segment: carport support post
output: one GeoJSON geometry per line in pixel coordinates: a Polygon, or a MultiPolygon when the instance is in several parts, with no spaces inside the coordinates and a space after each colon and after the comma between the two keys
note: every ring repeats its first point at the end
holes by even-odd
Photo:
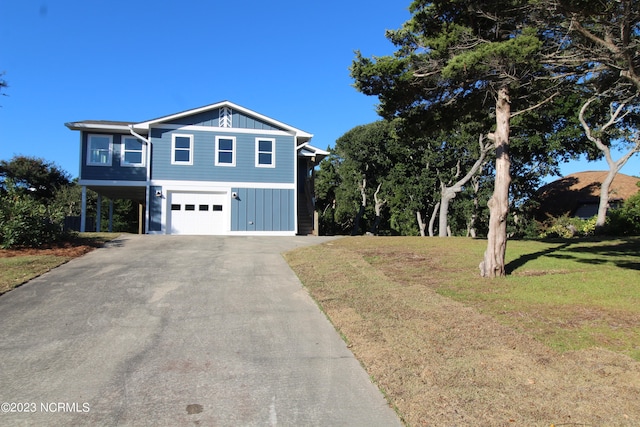
{"type": "Polygon", "coordinates": [[[109,202],[109,217],[108,230],[110,233],[113,232],[113,209],[114,205],[113,200],[110,199],[109,202]]]}
{"type": "Polygon", "coordinates": [[[86,230],[86,200],[87,202],[86,186],[82,186],[81,189],[81,211],[80,228],[80,232],[85,232],[86,230]]]}
{"type": "Polygon", "coordinates": [[[143,234],[143,229],[144,209],[144,205],[141,203],[139,203],[138,216],[138,220],[139,224],[138,229],[138,234],[143,234]]]}
{"type": "Polygon", "coordinates": [[[101,230],[101,213],[102,197],[98,192],[97,198],[96,219],[96,232],[100,232],[101,230]]]}

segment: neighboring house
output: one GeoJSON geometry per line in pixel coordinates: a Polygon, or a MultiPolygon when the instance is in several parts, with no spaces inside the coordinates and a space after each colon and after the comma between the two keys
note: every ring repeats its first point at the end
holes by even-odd
{"type": "MultiPolygon", "coordinates": [[[[555,218],[565,215],[586,219],[597,215],[598,210],[601,184],[608,172],[604,171],[586,171],[572,174],[559,179],[539,188],[537,198],[540,203],[537,219],[542,221],[549,217],[555,218]]],[[[618,173],[611,184],[609,192],[609,206],[613,208],[621,205],[623,201],[635,194],[640,190],[637,185],[640,179],[630,176],[618,173]]]]}
{"type": "Polygon", "coordinates": [[[81,232],[86,228],[86,188],[110,199],[133,199],[141,205],[141,232],[156,234],[231,235],[289,235],[314,233],[313,182],[313,168],[329,153],[308,144],[313,135],[230,102],[224,101],[218,103],[142,122],[86,121],[66,123],[68,129],[80,131],[80,170],[79,183],[83,190],[81,232]]]}

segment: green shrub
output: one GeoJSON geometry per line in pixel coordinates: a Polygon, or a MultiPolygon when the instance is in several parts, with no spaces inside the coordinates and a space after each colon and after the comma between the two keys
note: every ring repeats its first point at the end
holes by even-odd
{"type": "Polygon", "coordinates": [[[32,247],[38,247],[58,240],[64,235],[63,226],[64,215],[61,209],[37,200],[29,196],[10,192],[0,196],[0,247],[5,248],[21,246],[32,247]]]}
{"type": "Polygon", "coordinates": [[[542,225],[543,230],[540,235],[541,238],[563,238],[584,237],[593,235],[595,232],[596,217],[585,219],[564,215],[558,218],[552,218],[542,225]]]}
{"type": "Polygon", "coordinates": [[[609,210],[606,227],[607,234],[621,236],[631,236],[640,235],[640,193],[637,193],[626,200],[620,208],[609,210]]]}

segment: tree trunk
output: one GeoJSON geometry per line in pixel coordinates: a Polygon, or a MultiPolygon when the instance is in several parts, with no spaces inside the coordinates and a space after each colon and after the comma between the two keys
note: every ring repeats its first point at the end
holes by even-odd
{"type": "Polygon", "coordinates": [[[640,136],[636,132],[634,144],[630,150],[622,156],[619,160],[615,161],[611,155],[610,147],[606,145],[598,134],[603,134],[626,114],[622,112],[626,104],[621,103],[614,109],[612,104],[610,109],[611,114],[608,122],[600,126],[599,132],[594,132],[586,121],[584,116],[586,111],[590,104],[596,100],[595,96],[586,101],[581,108],[579,115],[579,119],[582,126],[588,139],[595,144],[598,149],[602,152],[609,167],[608,174],[601,184],[599,205],[596,223],[596,230],[600,230],[605,226],[608,207],[610,185],[618,172],[635,153],[640,152],[640,136]]]}
{"type": "Polygon", "coordinates": [[[420,211],[416,211],[416,216],[419,228],[419,230],[421,237],[425,237],[425,233],[426,223],[423,222],[421,213],[420,211]]]}
{"type": "Polygon", "coordinates": [[[438,237],[448,237],[448,214],[449,204],[452,199],[456,197],[456,192],[442,184],[441,185],[442,189],[441,194],[440,206],[439,211],[439,220],[438,237]]]}
{"type": "Polygon", "coordinates": [[[359,231],[361,219],[364,213],[365,207],[366,206],[361,205],[357,213],[355,218],[354,223],[351,234],[353,236],[359,235],[359,231]]]}
{"type": "Polygon", "coordinates": [[[376,190],[374,194],[374,201],[375,219],[370,231],[373,235],[378,235],[378,231],[381,220],[381,210],[385,203],[386,205],[386,199],[379,200],[378,195],[380,191],[382,183],[379,183],[376,190]]]}
{"type": "MultiPolygon", "coordinates": [[[[476,174],[483,167],[488,152],[493,148],[491,144],[484,144],[484,135],[480,135],[479,142],[480,153],[478,158],[465,176],[456,182],[455,184],[448,187],[443,183],[441,181],[441,199],[439,225],[439,237],[446,237],[451,235],[450,228],[448,224],[448,210],[450,203],[462,189],[476,174]]],[[[455,178],[457,179],[459,175],[459,167],[455,178]]]]}
{"type": "Polygon", "coordinates": [[[433,227],[438,210],[439,210],[440,202],[437,202],[435,206],[432,213],[429,223],[429,236],[432,237],[434,236],[433,227]]]}
{"type": "Polygon", "coordinates": [[[362,201],[355,219],[351,234],[353,236],[359,234],[359,230],[361,219],[364,214],[364,212],[366,205],[366,177],[363,177],[362,182],[359,187],[361,193],[362,201]]]}
{"type": "Polygon", "coordinates": [[[494,191],[492,196],[488,202],[490,213],[487,248],[484,255],[484,260],[479,264],[481,276],[491,278],[505,276],[505,259],[507,239],[507,232],[506,228],[509,205],[509,189],[511,180],[510,171],[509,144],[510,120],[510,106],[509,91],[507,87],[503,87],[498,91],[496,103],[496,130],[494,134],[490,134],[489,138],[493,141],[496,151],[496,165],[494,191]]]}
{"type": "Polygon", "coordinates": [[[600,191],[600,197],[596,223],[596,229],[600,229],[605,226],[606,220],[607,211],[609,206],[609,192],[610,186],[618,171],[610,168],[605,178],[601,184],[600,191]]]}
{"type": "Polygon", "coordinates": [[[473,177],[472,182],[474,191],[473,200],[473,210],[470,217],[467,227],[467,237],[476,238],[476,228],[475,228],[479,205],[478,197],[479,187],[479,181],[478,177],[473,177]]]}

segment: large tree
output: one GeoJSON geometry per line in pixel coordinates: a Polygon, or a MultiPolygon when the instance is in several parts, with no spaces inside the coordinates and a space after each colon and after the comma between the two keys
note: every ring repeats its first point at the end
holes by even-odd
{"type": "Polygon", "coordinates": [[[335,152],[342,160],[338,172],[341,178],[343,194],[350,196],[343,198],[343,202],[354,208],[355,213],[352,234],[359,233],[360,222],[372,200],[375,219],[371,223],[370,231],[376,235],[380,224],[381,208],[387,202],[384,194],[387,190],[387,176],[394,163],[393,159],[397,141],[393,123],[382,120],[370,124],[358,126],[350,130],[336,141],[335,152]]]}
{"type": "Polygon", "coordinates": [[[631,157],[640,151],[640,136],[638,132],[640,102],[640,0],[599,1],[593,0],[545,0],[546,21],[549,27],[548,35],[553,34],[558,48],[554,54],[545,59],[547,66],[554,68],[558,75],[573,77],[585,99],[579,110],[579,118],[588,139],[599,151],[599,156],[604,157],[609,167],[609,172],[601,184],[600,201],[596,227],[604,227],[609,195],[609,186],[620,169],[631,157]],[[614,147],[626,152],[616,161],[611,152],[614,147]]]}
{"type": "Polygon", "coordinates": [[[356,88],[366,94],[379,96],[382,115],[404,115],[417,108],[428,111],[440,108],[453,108],[461,115],[474,111],[484,111],[487,117],[493,117],[495,126],[485,134],[493,142],[496,156],[494,192],[488,203],[490,214],[487,250],[480,266],[482,276],[492,277],[504,275],[509,205],[510,171],[511,161],[509,151],[511,118],[515,111],[527,112],[548,102],[560,93],[558,86],[567,82],[563,79],[546,79],[548,71],[541,62],[544,51],[544,31],[536,26],[533,2],[522,0],[476,1],[437,1],[415,0],[410,7],[412,18],[396,31],[387,31],[387,37],[399,48],[393,56],[366,59],[358,52],[351,69],[356,88]]]}

